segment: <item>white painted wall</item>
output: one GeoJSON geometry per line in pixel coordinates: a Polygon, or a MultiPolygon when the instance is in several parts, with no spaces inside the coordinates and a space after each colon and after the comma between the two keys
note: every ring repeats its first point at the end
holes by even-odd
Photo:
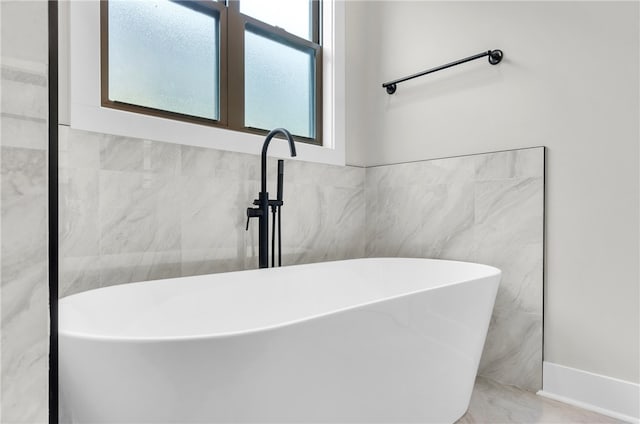
{"type": "Polygon", "coordinates": [[[640,15],[638,2],[368,2],[347,3],[347,164],[373,165],[542,145],[548,146],[547,167],[545,334],[545,361],[635,382],[639,381],[639,206],[639,89],[640,15]],[[388,96],[380,83],[496,47],[506,52],[504,62],[494,67],[481,60],[399,85],[395,95],[388,96]]]}
{"type": "Polygon", "coordinates": [[[374,93],[375,89],[371,89],[368,76],[368,61],[371,56],[370,52],[373,46],[368,38],[371,34],[371,28],[366,18],[377,9],[368,2],[364,1],[347,1],[345,9],[345,43],[346,47],[345,78],[345,101],[346,117],[345,122],[346,148],[346,165],[366,166],[366,140],[368,140],[371,127],[367,120],[368,108],[368,101],[374,93]]]}

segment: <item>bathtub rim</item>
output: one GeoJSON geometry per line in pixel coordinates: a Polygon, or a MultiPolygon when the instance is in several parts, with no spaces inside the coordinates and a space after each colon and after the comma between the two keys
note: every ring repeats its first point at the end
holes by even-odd
{"type": "MultiPolygon", "coordinates": [[[[360,258],[291,265],[286,267],[300,267],[317,264],[382,259],[417,260],[425,260],[477,266],[479,268],[483,268],[490,273],[470,279],[456,280],[426,288],[410,291],[396,295],[370,301],[358,303],[345,307],[329,310],[325,312],[306,316],[300,319],[283,321],[277,324],[264,326],[238,331],[180,336],[155,336],[151,337],[129,336],[95,335],[80,332],[68,331],[58,327],[58,333],[61,338],[98,342],[144,344],[201,341],[237,337],[272,331],[328,316],[362,308],[381,303],[415,295],[420,293],[458,285],[472,281],[482,280],[497,277],[496,293],[499,286],[502,273],[501,269],[488,265],[471,262],[429,258],[387,257],[374,257],[372,258],[360,258]]],[[[138,285],[162,281],[179,280],[192,277],[201,277],[207,275],[217,275],[250,271],[260,271],[260,269],[232,271],[211,274],[205,274],[194,276],[150,280],[128,283],[138,285]]],[[[78,296],[84,293],[110,289],[121,285],[98,288],[77,293],[78,296]]],[[[63,307],[64,299],[71,298],[76,294],[59,299],[60,307],[63,307]]]]}

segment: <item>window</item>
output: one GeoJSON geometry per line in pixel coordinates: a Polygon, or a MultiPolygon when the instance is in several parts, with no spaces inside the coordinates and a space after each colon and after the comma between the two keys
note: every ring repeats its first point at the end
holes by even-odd
{"type": "Polygon", "coordinates": [[[276,127],[288,127],[298,141],[322,145],[322,55],[320,27],[320,3],[316,0],[285,0],[173,1],[165,0],[143,1],[110,0],[101,2],[101,103],[106,107],[262,135],[276,127]]]}

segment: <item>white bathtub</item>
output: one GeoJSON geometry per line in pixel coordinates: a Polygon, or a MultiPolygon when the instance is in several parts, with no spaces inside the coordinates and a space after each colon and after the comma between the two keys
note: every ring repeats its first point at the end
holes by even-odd
{"type": "Polygon", "coordinates": [[[136,283],[88,291],[59,300],[59,352],[61,409],[67,423],[255,423],[388,422],[452,423],[466,413],[499,282],[499,269],[468,263],[422,259],[379,258],[361,259],[136,283]]]}

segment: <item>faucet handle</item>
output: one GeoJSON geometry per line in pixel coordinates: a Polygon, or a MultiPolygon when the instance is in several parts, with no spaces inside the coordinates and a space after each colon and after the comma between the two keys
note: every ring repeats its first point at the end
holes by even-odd
{"type": "Polygon", "coordinates": [[[246,227],[246,231],[248,231],[249,227],[250,219],[252,218],[259,217],[262,215],[262,211],[258,208],[252,208],[248,207],[246,212],[247,218],[246,227]]]}

